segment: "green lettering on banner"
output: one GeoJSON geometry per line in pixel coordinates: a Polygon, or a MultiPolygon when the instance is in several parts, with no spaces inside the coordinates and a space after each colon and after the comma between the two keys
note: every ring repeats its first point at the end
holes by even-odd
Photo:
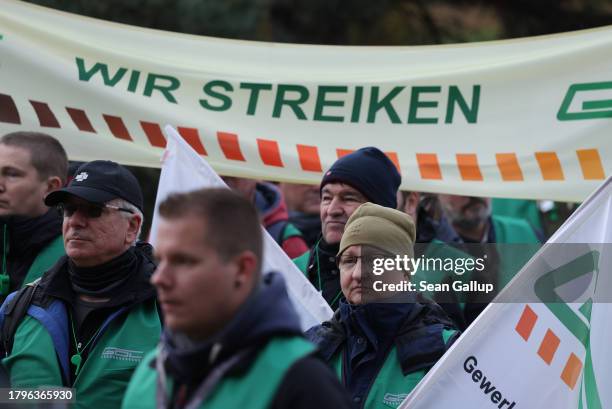
{"type": "Polygon", "coordinates": [[[371,88],[371,94],[367,122],[370,123],[374,123],[376,119],[376,115],[379,110],[384,109],[386,112],[392,123],[402,123],[397,113],[391,103],[391,100],[397,96],[405,87],[403,86],[395,86],[386,96],[379,100],[379,95],[380,87],[375,86],[371,88]]]}
{"type": "Polygon", "coordinates": [[[355,93],[354,97],[353,108],[351,116],[351,123],[355,123],[359,121],[361,109],[363,93],[363,87],[361,86],[356,86],[355,89],[355,93]]]}
{"type": "Polygon", "coordinates": [[[440,86],[414,86],[411,91],[411,97],[408,120],[408,123],[429,124],[434,124],[438,122],[438,118],[421,118],[417,117],[417,110],[420,108],[435,108],[439,105],[437,101],[420,101],[420,95],[424,93],[438,93],[442,90],[440,86]]]}
{"type": "Polygon", "coordinates": [[[454,116],[455,106],[458,105],[462,112],[468,123],[475,123],[477,122],[481,85],[474,85],[472,92],[472,100],[471,107],[469,107],[465,99],[457,86],[450,86],[449,90],[447,108],[445,123],[452,123],[454,116]]]}
{"type": "Polygon", "coordinates": [[[130,92],[135,92],[137,87],[140,76],[140,71],[134,70],[133,70],[130,76],[130,78],[127,90],[130,92]]]}
{"type": "Polygon", "coordinates": [[[301,85],[279,84],[277,90],[273,111],[273,118],[280,118],[282,107],[285,105],[292,109],[297,118],[301,120],[308,120],[300,105],[307,101],[309,97],[309,92],[307,88],[301,85]],[[286,94],[288,92],[294,92],[300,94],[296,99],[287,99],[286,94]]]}
{"type": "Polygon", "coordinates": [[[150,73],[147,77],[143,94],[150,98],[154,90],[160,91],[167,100],[172,103],[178,103],[174,97],[171,92],[179,88],[180,86],[180,82],[177,78],[165,75],[157,74],[150,73]],[[170,84],[162,85],[157,83],[158,80],[168,81],[170,84]]]}
{"type": "Polygon", "coordinates": [[[329,93],[345,93],[349,90],[347,86],[319,86],[317,96],[313,119],[318,121],[339,122],[345,121],[343,116],[324,115],[322,110],[326,107],[343,107],[345,103],[343,100],[327,100],[325,96],[329,93]]]}
{"type": "Polygon", "coordinates": [[[109,74],[109,70],[107,65],[102,63],[97,62],[91,69],[87,70],[85,67],[85,63],[82,58],[76,57],[76,61],[78,72],[79,80],[88,82],[95,74],[99,72],[102,77],[104,84],[108,86],[114,87],[123,77],[127,71],[127,68],[120,68],[116,71],[112,77],[109,74]]]}
{"type": "Polygon", "coordinates": [[[272,90],[272,84],[258,83],[241,83],[239,88],[250,90],[250,94],[249,99],[247,110],[247,115],[255,115],[257,105],[260,91],[265,90],[272,90]]]}
{"type": "Polygon", "coordinates": [[[570,107],[577,94],[590,92],[593,91],[612,90],[612,82],[596,82],[594,83],[583,83],[573,84],[569,87],[567,92],[557,114],[557,119],[561,121],[591,119],[604,118],[612,118],[612,93],[608,99],[602,99],[582,101],[581,111],[575,112],[569,112],[570,107]]]}
{"type": "Polygon", "coordinates": [[[593,280],[598,281],[600,252],[593,250],[545,274],[536,280],[534,290],[538,297],[560,321],[586,348],[586,355],[581,387],[579,409],[582,409],[582,400],[583,390],[586,399],[587,409],[602,409],[596,379],[594,372],[590,342],[590,320],[592,304],[592,299],[587,300],[579,309],[580,313],[588,320],[588,325],[577,315],[557,293],[555,289],[574,280],[590,273],[594,274],[593,280]]]}
{"type": "Polygon", "coordinates": [[[200,99],[199,102],[202,107],[209,110],[214,111],[225,111],[231,108],[232,104],[232,101],[230,97],[222,93],[214,90],[220,88],[227,92],[233,92],[233,86],[228,82],[221,80],[214,80],[207,83],[203,86],[203,92],[207,95],[220,101],[220,105],[213,105],[206,99],[200,99]]]}

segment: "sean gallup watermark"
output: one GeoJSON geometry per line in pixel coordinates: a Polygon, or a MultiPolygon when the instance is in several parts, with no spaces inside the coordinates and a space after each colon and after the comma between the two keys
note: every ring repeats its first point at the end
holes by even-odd
{"type": "Polygon", "coordinates": [[[465,279],[466,272],[470,277],[477,276],[485,270],[487,255],[480,257],[427,257],[423,254],[419,257],[413,257],[397,255],[393,257],[380,257],[372,259],[372,266],[370,270],[373,276],[370,280],[372,290],[379,293],[410,292],[437,293],[451,292],[458,293],[477,293],[492,294],[495,290],[495,284],[491,282],[483,282],[476,279],[465,279]],[[438,276],[444,276],[443,282],[435,282],[438,276]],[[454,280],[449,278],[456,276],[454,280]]]}

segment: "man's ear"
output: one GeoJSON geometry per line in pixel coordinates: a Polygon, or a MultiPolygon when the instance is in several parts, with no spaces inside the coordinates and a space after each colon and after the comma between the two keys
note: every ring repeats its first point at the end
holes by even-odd
{"type": "Polygon", "coordinates": [[[63,186],[63,183],[60,177],[56,176],[51,176],[47,178],[46,185],[46,194],[59,189],[63,186]]]}
{"type": "Polygon", "coordinates": [[[235,278],[235,284],[236,288],[241,287],[254,282],[258,278],[259,274],[258,267],[258,258],[251,250],[246,250],[236,256],[235,260],[237,267],[235,278]]]}
{"type": "Polygon", "coordinates": [[[133,243],[136,239],[142,223],[142,219],[139,214],[135,214],[129,219],[128,223],[129,223],[127,232],[126,233],[126,242],[133,243]]]}

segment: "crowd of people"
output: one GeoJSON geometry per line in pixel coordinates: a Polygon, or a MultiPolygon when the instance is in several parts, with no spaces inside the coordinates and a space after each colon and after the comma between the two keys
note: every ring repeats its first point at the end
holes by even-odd
{"type": "MultiPolygon", "coordinates": [[[[497,246],[506,243],[540,243],[543,239],[542,227],[526,217],[494,214],[490,198],[399,191],[402,177],[391,160],[376,147],[364,147],[338,159],[324,174],[319,186],[298,185],[225,177],[229,189],[207,189],[171,195],[159,205],[160,221],[155,249],[139,236],[144,222],[143,197],[139,182],[125,166],[104,159],[83,163],[69,176],[67,154],[55,138],[38,132],[14,132],[0,138],[0,215],[3,258],[0,279],[0,344],[4,385],[15,388],[68,387],[76,392],[76,408],[166,408],[396,408],[484,308],[491,298],[456,294],[447,297],[419,292],[378,293],[372,289],[372,261],[377,258],[414,257],[477,258],[487,256],[492,265],[484,272],[472,272],[476,279],[495,282],[500,290],[530,255],[509,253],[497,246]],[[262,271],[263,247],[262,224],[335,312],[331,319],[304,332],[280,273],[262,271]]],[[[390,269],[383,276],[388,285],[426,278],[430,272],[390,269]]],[[[450,279],[453,272],[431,272],[439,283],[450,279]]]]}

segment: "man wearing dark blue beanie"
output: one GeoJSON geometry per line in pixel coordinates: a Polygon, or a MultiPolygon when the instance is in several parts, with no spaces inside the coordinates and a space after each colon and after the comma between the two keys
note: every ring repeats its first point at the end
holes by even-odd
{"type": "Polygon", "coordinates": [[[335,259],[347,220],[362,203],[370,202],[386,207],[397,208],[397,193],[401,180],[401,176],[392,161],[381,151],[374,147],[364,147],[337,160],[325,174],[320,184],[321,200],[320,212],[322,228],[322,235],[311,250],[293,261],[307,276],[313,285],[318,289],[331,307],[335,310],[342,296],[338,271],[335,259]]]}

